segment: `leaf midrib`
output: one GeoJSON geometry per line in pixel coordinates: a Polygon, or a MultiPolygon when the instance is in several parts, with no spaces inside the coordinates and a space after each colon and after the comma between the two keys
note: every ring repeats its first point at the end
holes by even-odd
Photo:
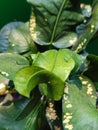
{"type": "Polygon", "coordinates": [[[68,0],[64,0],[58,13],[55,23],[51,37],[50,42],[50,44],[52,44],[55,36],[55,34],[59,20],[60,17],[65,4],[67,1],[68,0]]]}

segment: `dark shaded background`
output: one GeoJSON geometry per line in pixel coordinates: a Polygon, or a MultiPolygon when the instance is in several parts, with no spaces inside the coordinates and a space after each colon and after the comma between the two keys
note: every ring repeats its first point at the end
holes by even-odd
{"type": "Polygon", "coordinates": [[[28,20],[29,20],[30,14],[30,4],[27,3],[26,0],[0,0],[0,30],[2,26],[12,21],[24,21],[24,22],[28,20]]]}

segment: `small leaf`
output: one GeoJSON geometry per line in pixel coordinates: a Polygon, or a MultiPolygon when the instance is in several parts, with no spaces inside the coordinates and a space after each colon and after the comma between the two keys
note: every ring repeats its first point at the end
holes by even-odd
{"type": "Polygon", "coordinates": [[[29,65],[29,63],[27,59],[22,56],[18,55],[19,54],[14,54],[14,55],[11,53],[1,53],[0,56],[0,74],[1,74],[5,77],[11,80],[13,80],[14,77],[16,72],[21,68],[22,68],[29,65]]]}
{"type": "Polygon", "coordinates": [[[83,15],[78,12],[79,6],[79,2],[78,0],[74,1],[66,0],[47,0],[49,1],[43,0],[27,0],[32,6],[32,10],[30,22],[30,30],[32,37],[34,41],[35,42],[40,45],[52,45],[58,48],[65,48],[71,46],[75,43],[77,39],[77,35],[75,31],[75,27],[78,23],[82,22],[84,18],[83,15]],[[76,5],[75,2],[76,2],[78,4],[76,5]]]}
{"type": "Polygon", "coordinates": [[[93,84],[88,78],[84,77],[80,77],[80,79],[82,83],[82,88],[79,88],[77,84],[75,84],[75,82],[68,83],[64,91],[63,102],[62,100],[63,106],[62,105],[63,113],[63,122],[64,130],[80,130],[78,129],[85,130],[97,130],[98,128],[97,121],[98,123],[98,110],[96,108],[96,93],[95,88],[93,84]]]}
{"type": "Polygon", "coordinates": [[[21,94],[27,97],[29,97],[30,93],[38,84],[42,83],[46,83],[48,86],[48,90],[47,90],[48,92],[46,96],[54,100],[58,100],[62,97],[64,86],[64,82],[58,77],[52,73],[48,71],[38,67],[34,67],[34,66],[32,67],[26,67],[18,71],[15,77],[14,81],[15,85],[15,89],[21,94]]]}

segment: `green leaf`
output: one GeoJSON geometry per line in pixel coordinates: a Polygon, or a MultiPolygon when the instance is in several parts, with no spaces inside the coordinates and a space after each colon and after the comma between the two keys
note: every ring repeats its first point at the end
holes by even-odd
{"type": "Polygon", "coordinates": [[[22,25],[24,23],[20,22],[12,22],[10,23],[9,23],[3,27],[0,31],[0,54],[2,52],[6,52],[8,48],[9,44],[8,38],[13,28],[16,28],[22,25]]]}
{"type": "Polygon", "coordinates": [[[47,96],[52,99],[57,100],[59,100],[62,96],[64,88],[64,82],[58,77],[52,73],[48,71],[38,67],[26,67],[18,71],[15,77],[14,81],[15,85],[15,89],[21,94],[27,97],[29,97],[30,93],[38,84],[42,83],[46,83],[47,85],[48,90],[47,90],[48,92],[46,96],[47,96]]]}
{"type": "Polygon", "coordinates": [[[20,112],[27,103],[29,101],[26,99],[20,99],[22,100],[18,101],[18,103],[11,102],[8,106],[1,106],[0,104],[0,130],[14,130],[12,129],[17,130],[19,130],[21,127],[21,130],[24,130],[25,129],[25,125],[27,121],[28,118],[24,120],[19,121],[19,122],[15,120],[15,119],[20,112]]]}
{"type": "Polygon", "coordinates": [[[97,130],[98,128],[97,121],[98,123],[98,110],[96,108],[96,93],[95,88],[93,84],[88,78],[84,77],[80,77],[80,79],[82,83],[82,88],[80,89],[77,85],[77,84],[70,82],[67,85],[64,91],[63,102],[62,100],[63,106],[62,105],[63,112],[63,122],[64,130],[82,130],[97,130]]]}
{"type": "Polygon", "coordinates": [[[72,0],[47,0],[49,1],[43,0],[27,0],[32,6],[32,10],[30,22],[30,31],[33,39],[37,44],[42,45],[52,45],[58,48],[65,48],[70,46],[75,43],[77,39],[77,35],[75,31],[75,27],[78,23],[82,22],[84,18],[83,15],[80,14],[78,10],[79,8],[79,1],[77,0],[75,2],[72,0]],[[77,6],[76,4],[77,2],[77,6]]]}
{"type": "Polygon", "coordinates": [[[32,130],[30,129],[35,130],[37,130],[38,125],[37,127],[37,125],[38,121],[37,123],[38,119],[38,115],[40,112],[40,108],[41,110],[43,106],[41,101],[39,101],[35,106],[32,111],[27,121],[25,126],[25,130],[32,130]]]}
{"type": "Polygon", "coordinates": [[[35,66],[37,66],[45,69],[53,73],[59,77],[61,78],[61,80],[65,81],[68,77],[71,71],[73,70],[73,72],[76,72],[80,67],[82,61],[80,56],[73,52],[69,50],[65,49],[62,49],[58,51],[56,50],[50,50],[43,53],[32,54],[31,56],[33,60],[33,61],[32,65],[35,66]]]}
{"type": "Polygon", "coordinates": [[[34,95],[32,97],[25,107],[20,113],[17,117],[16,120],[18,121],[23,119],[29,115],[33,109],[34,107],[40,99],[40,95],[38,91],[38,89],[35,90],[35,92],[34,90],[32,95],[34,95]]]}
{"type": "Polygon", "coordinates": [[[16,72],[20,69],[24,67],[29,65],[29,63],[27,59],[22,56],[18,55],[19,54],[5,53],[1,53],[0,56],[0,74],[1,74],[5,77],[9,79],[13,80],[14,77],[16,72]]]}
{"type": "Polygon", "coordinates": [[[34,53],[38,50],[37,49],[34,43],[33,42],[31,36],[30,38],[29,27],[29,23],[28,22],[26,23],[21,26],[17,28],[12,29],[12,30],[9,36],[9,40],[10,44],[9,47],[8,52],[19,53],[20,54],[24,54],[28,52],[32,51],[32,53],[34,53]]]}

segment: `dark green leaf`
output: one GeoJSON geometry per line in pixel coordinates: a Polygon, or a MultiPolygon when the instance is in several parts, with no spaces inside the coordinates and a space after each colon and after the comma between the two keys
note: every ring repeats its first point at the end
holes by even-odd
{"type": "Polygon", "coordinates": [[[93,84],[88,78],[84,77],[80,77],[80,79],[82,83],[82,88],[80,89],[74,82],[72,83],[68,83],[66,87],[64,93],[65,91],[63,98],[63,122],[64,130],[93,130],[97,130],[98,128],[97,121],[98,123],[98,110],[96,108],[96,93],[95,88],[93,84]]]}
{"type": "Polygon", "coordinates": [[[22,56],[21,56],[17,54],[7,53],[4,53],[0,54],[0,74],[1,74],[7,78],[11,79],[12,81],[14,77],[16,72],[21,68],[22,68],[29,65],[29,63],[27,59],[22,56]]]}
{"type": "Polygon", "coordinates": [[[32,12],[30,22],[30,31],[33,39],[37,44],[44,45],[52,45],[58,48],[65,48],[70,46],[75,43],[77,39],[77,35],[75,31],[75,25],[76,25],[82,21],[83,21],[84,17],[78,12],[79,6],[78,2],[80,1],[76,0],[75,2],[73,0],[47,0],[49,1],[43,0],[27,0],[32,6],[32,12]],[[76,2],[77,4],[77,5],[74,3],[76,2]]]}
{"type": "Polygon", "coordinates": [[[21,100],[17,103],[19,104],[12,102],[10,105],[6,106],[1,106],[0,104],[0,130],[20,130],[21,127],[21,130],[24,130],[25,128],[25,126],[27,119],[20,121],[19,122],[15,120],[15,119],[20,112],[22,108],[23,109],[26,104],[28,101],[29,100],[22,99],[24,100],[21,100]]]}
{"type": "Polygon", "coordinates": [[[93,82],[98,82],[98,56],[97,56],[90,54],[89,56],[88,54],[87,61],[88,65],[86,71],[84,72],[84,76],[85,75],[90,78],[93,82]]]}
{"type": "Polygon", "coordinates": [[[23,119],[29,115],[33,109],[34,107],[40,99],[40,93],[39,95],[38,90],[33,92],[33,96],[25,107],[22,111],[18,116],[16,119],[18,121],[23,119]]]}
{"type": "Polygon", "coordinates": [[[9,44],[8,38],[13,28],[16,28],[22,25],[24,23],[20,22],[12,22],[8,24],[3,27],[0,31],[0,52],[6,52],[8,48],[9,44]]]}
{"type": "Polygon", "coordinates": [[[32,111],[32,112],[29,117],[27,121],[25,126],[25,130],[32,130],[30,129],[35,130],[37,130],[37,126],[38,128],[37,123],[38,115],[40,111],[40,110],[42,106],[43,108],[42,103],[40,100],[35,106],[32,111]]]}

